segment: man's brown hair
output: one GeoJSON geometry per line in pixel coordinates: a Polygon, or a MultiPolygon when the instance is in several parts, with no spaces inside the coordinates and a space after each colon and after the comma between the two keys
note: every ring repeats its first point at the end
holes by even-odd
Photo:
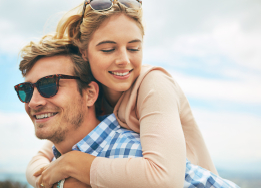
{"type": "MultiPolygon", "coordinates": [[[[73,64],[74,70],[74,76],[80,77],[80,80],[77,80],[78,88],[79,92],[82,97],[82,89],[87,88],[90,82],[93,81],[97,82],[100,86],[99,82],[94,78],[91,72],[89,64],[83,59],[79,50],[77,47],[69,43],[68,41],[59,39],[54,39],[52,35],[46,35],[38,42],[31,42],[22,49],[20,53],[22,59],[19,65],[19,69],[24,77],[25,77],[35,64],[38,60],[44,57],[51,57],[60,55],[70,57],[73,64]]],[[[96,115],[100,115],[101,104],[100,106],[101,100],[101,86],[100,89],[99,96],[95,104],[96,115]]]]}

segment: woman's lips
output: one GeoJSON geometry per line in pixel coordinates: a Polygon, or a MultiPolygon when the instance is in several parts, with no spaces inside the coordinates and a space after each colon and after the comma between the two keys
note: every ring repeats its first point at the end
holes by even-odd
{"type": "Polygon", "coordinates": [[[132,69],[128,71],[124,70],[114,71],[109,71],[110,74],[114,76],[113,77],[117,78],[118,79],[127,79],[130,75],[130,73],[134,70],[132,69]]]}

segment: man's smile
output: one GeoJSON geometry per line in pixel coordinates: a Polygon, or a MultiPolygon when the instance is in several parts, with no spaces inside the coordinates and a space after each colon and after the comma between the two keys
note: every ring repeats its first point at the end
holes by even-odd
{"type": "Polygon", "coordinates": [[[51,117],[57,114],[58,113],[44,113],[46,114],[34,115],[34,116],[35,119],[40,120],[38,119],[43,119],[51,117]]]}

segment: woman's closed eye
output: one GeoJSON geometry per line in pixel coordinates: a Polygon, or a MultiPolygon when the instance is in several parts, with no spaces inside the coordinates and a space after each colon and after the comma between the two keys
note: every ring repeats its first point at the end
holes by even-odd
{"type": "Polygon", "coordinates": [[[128,48],[129,51],[134,51],[132,52],[140,51],[140,48],[136,47],[138,48],[128,48]]]}
{"type": "Polygon", "coordinates": [[[116,48],[106,48],[108,49],[103,49],[100,51],[107,53],[113,52],[115,49],[116,48]]]}
{"type": "MultiPolygon", "coordinates": [[[[115,48],[108,48],[106,49],[102,49],[101,51],[105,53],[110,53],[115,51],[115,48]]],[[[134,47],[136,48],[129,48],[126,50],[133,52],[140,51],[140,48],[138,47],[134,47]]]]}

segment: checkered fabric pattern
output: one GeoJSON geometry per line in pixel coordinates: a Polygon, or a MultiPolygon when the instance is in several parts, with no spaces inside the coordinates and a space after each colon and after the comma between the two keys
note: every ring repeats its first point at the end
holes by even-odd
{"type": "Polygon", "coordinates": [[[203,168],[199,166],[191,164],[190,161],[186,160],[186,170],[185,177],[184,188],[239,188],[239,186],[228,180],[222,178],[203,168]]]}
{"type": "MultiPolygon", "coordinates": [[[[142,157],[142,150],[140,142],[140,135],[130,130],[120,127],[118,123],[114,114],[107,116],[103,116],[98,119],[102,122],[98,126],[79,142],[73,146],[72,150],[76,150],[87,153],[91,154],[91,155],[109,158],[121,158],[142,157]]],[[[239,188],[238,186],[228,180],[223,179],[219,177],[207,170],[196,165],[191,164],[187,159],[186,162],[186,168],[185,177],[184,188],[239,188]]],[[[53,151],[56,158],[58,158],[60,155],[59,151],[53,146],[53,151]]]]}
{"type": "MultiPolygon", "coordinates": [[[[120,127],[114,114],[110,114],[112,115],[99,117],[101,123],[95,127],[95,129],[91,131],[88,135],[75,145],[73,146],[72,150],[76,150],[90,154],[94,156],[104,157],[109,158],[125,158],[138,157],[142,157],[142,150],[140,142],[140,138],[139,134],[127,129],[120,127]]],[[[58,158],[60,155],[59,151],[53,146],[53,152],[55,157],[58,158]]]]}

